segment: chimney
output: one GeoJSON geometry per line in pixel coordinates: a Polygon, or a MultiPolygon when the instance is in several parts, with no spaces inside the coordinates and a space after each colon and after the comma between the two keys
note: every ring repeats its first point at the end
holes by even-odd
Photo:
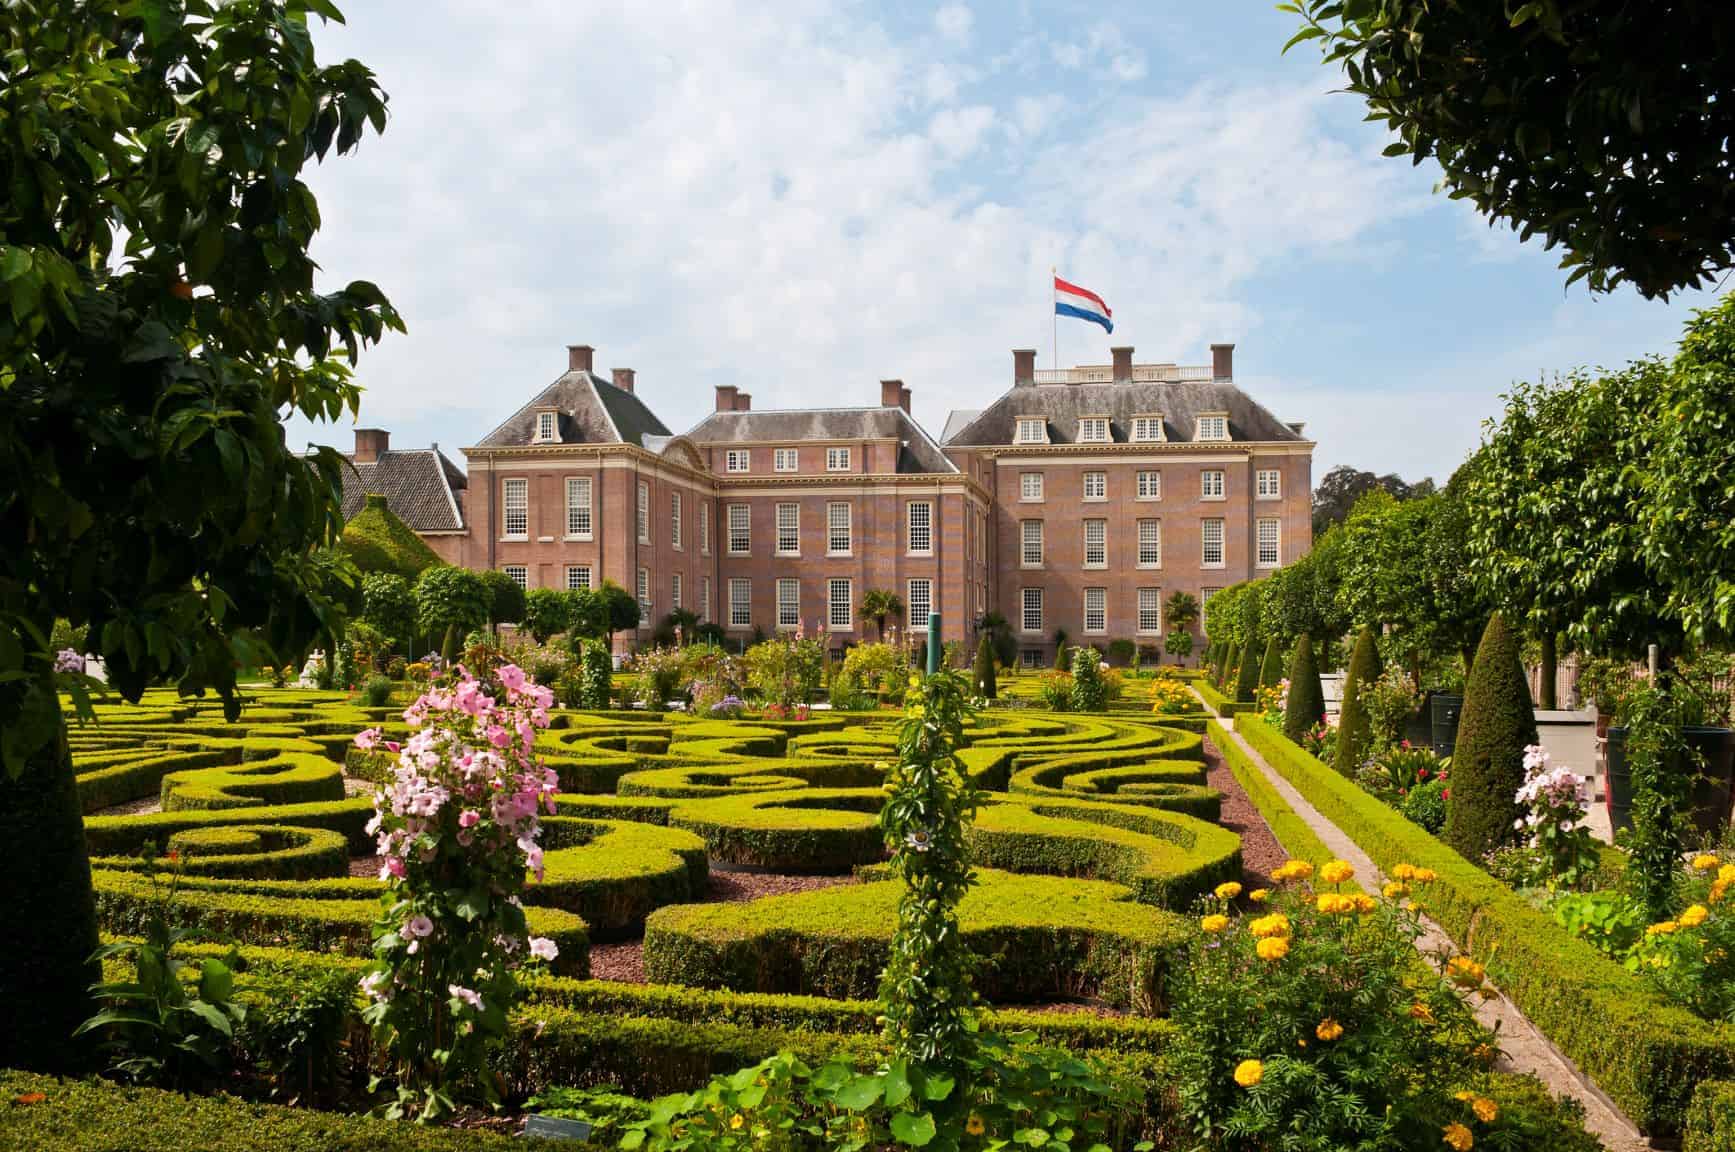
{"type": "Polygon", "coordinates": [[[1214,343],[1210,345],[1212,356],[1213,379],[1219,381],[1233,381],[1233,353],[1235,345],[1231,343],[1214,343]]]}
{"type": "Polygon", "coordinates": [[[1117,383],[1130,383],[1132,379],[1132,369],[1134,348],[1130,346],[1119,346],[1110,348],[1113,359],[1113,380],[1117,383]]]}
{"type": "Polygon", "coordinates": [[[1013,349],[1014,363],[1014,387],[1029,386],[1034,384],[1036,349],[1013,349]]]}
{"type": "Polygon", "coordinates": [[[630,368],[613,368],[612,373],[612,383],[619,389],[628,393],[634,393],[635,371],[630,368]]]}
{"type": "Polygon", "coordinates": [[[720,385],[715,387],[715,412],[727,412],[735,410],[737,387],[720,385]]]}
{"type": "Polygon", "coordinates": [[[911,407],[912,393],[910,387],[903,384],[900,388],[899,404],[906,414],[910,413],[911,407]]]}
{"type": "Polygon", "coordinates": [[[735,399],[734,410],[742,412],[750,411],[751,407],[751,394],[744,392],[736,392],[735,399]]]}
{"type": "Polygon", "coordinates": [[[353,462],[359,464],[376,462],[380,456],[389,451],[389,431],[381,429],[356,428],[354,432],[354,443],[353,462]]]}
{"type": "Polygon", "coordinates": [[[881,380],[881,398],[880,403],[882,407],[899,407],[901,395],[903,391],[903,385],[901,380],[881,380]]]}
{"type": "Polygon", "coordinates": [[[588,345],[568,345],[569,359],[569,371],[588,373],[592,371],[594,348],[588,345]]]}

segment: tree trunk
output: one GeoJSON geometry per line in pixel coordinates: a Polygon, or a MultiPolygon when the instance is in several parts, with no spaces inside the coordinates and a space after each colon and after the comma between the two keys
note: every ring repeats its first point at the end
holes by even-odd
{"type": "MultiPolygon", "coordinates": [[[[0,951],[0,1066],[52,1072],[75,1071],[89,1062],[90,1045],[72,1039],[73,1030],[96,1011],[87,989],[101,977],[100,966],[90,961],[99,939],[81,810],[67,741],[64,715],[59,715],[55,738],[28,759],[16,780],[0,772],[0,877],[4,877],[9,938],[0,951]]],[[[46,691],[54,692],[50,673],[46,691]]]]}
{"type": "Polygon", "coordinates": [[[1542,710],[1553,710],[1557,708],[1556,686],[1558,666],[1557,635],[1551,627],[1544,630],[1539,638],[1540,646],[1540,681],[1538,695],[1538,708],[1542,710]]]}

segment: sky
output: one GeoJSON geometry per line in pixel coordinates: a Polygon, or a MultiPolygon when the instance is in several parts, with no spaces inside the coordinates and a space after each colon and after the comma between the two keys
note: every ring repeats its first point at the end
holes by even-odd
{"type": "MultiPolygon", "coordinates": [[[[1050,269],[1102,295],[1114,311],[1114,335],[1076,319],[1059,322],[1059,363],[1108,363],[1110,345],[1134,345],[1136,362],[1210,363],[1209,343],[1234,342],[1237,384],[1285,420],[1306,420],[1319,477],[1336,464],[1443,480],[1472,447],[1512,381],[1670,351],[1699,293],[1649,303],[1627,288],[1601,297],[1565,283],[1557,258],[1435,191],[1438,168],[1379,156],[1387,138],[1309,44],[1281,54],[1294,22],[1264,0],[899,4],[815,0],[704,2],[342,0],[349,23],[315,28],[321,59],[360,58],[391,96],[388,131],[310,175],[324,223],[314,248],[326,288],[365,278],[385,289],[409,327],[362,355],[362,425],[389,428],[394,448],[439,444],[454,459],[566,369],[566,344],[595,345],[597,369],[635,368],[638,394],[678,433],[712,409],[714,385],[739,385],[759,408],[878,404],[880,378],[902,378],[913,390],[915,416],[937,437],[951,408],[982,408],[1011,384],[1011,348],[1038,347],[1040,367],[1052,363],[1050,269]]],[[[295,421],[290,438],[349,447],[352,428],[295,421]]]]}

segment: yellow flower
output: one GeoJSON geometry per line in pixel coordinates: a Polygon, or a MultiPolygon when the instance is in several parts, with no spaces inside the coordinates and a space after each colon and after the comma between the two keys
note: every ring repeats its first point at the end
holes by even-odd
{"type": "Polygon", "coordinates": [[[1447,963],[1447,975],[1453,981],[1464,985],[1475,986],[1481,983],[1485,975],[1485,967],[1466,956],[1455,956],[1447,963]]]}
{"type": "Polygon", "coordinates": [[[919,688],[921,683],[919,678],[916,674],[909,675],[908,684],[909,688],[919,688]]]}
{"type": "Polygon", "coordinates": [[[1454,1094],[1454,1099],[1461,1102],[1469,1102],[1475,1098],[1475,1093],[1469,1090],[1460,1090],[1454,1094]]]}
{"type": "Polygon", "coordinates": [[[1498,1049],[1487,1043],[1477,1044],[1472,1054],[1474,1058],[1485,1064],[1492,1064],[1499,1054],[1498,1049]]]}
{"type": "Polygon", "coordinates": [[[1217,898],[1225,900],[1230,900],[1240,895],[1242,891],[1242,884],[1231,881],[1218,885],[1214,891],[1217,898]]]}
{"type": "Polygon", "coordinates": [[[1729,885],[1735,885],[1735,864],[1724,864],[1718,869],[1717,880],[1729,885]]]}
{"type": "Polygon", "coordinates": [[[1692,866],[1696,871],[1707,872],[1719,867],[1721,862],[1717,856],[1710,854],[1699,854],[1692,859],[1692,866]]]}
{"type": "Polygon", "coordinates": [[[1313,875],[1313,866],[1306,861],[1290,859],[1273,872],[1273,878],[1280,880],[1307,880],[1313,875]]]}
{"type": "Polygon", "coordinates": [[[1646,935],[1672,935],[1681,927],[1677,921],[1669,920],[1650,925],[1646,930],[1646,935]]]}
{"type": "Polygon", "coordinates": [[[1418,1020],[1431,1023],[1436,1019],[1429,1006],[1419,1001],[1412,1004],[1409,1010],[1409,1015],[1418,1020]]]}
{"type": "Polygon", "coordinates": [[[1409,893],[1408,885],[1399,881],[1387,882],[1382,891],[1383,896],[1389,900],[1395,900],[1409,893]]]}
{"type": "Polygon", "coordinates": [[[736,1113],[730,1117],[729,1122],[730,1129],[735,1130],[741,1129],[745,1123],[745,1118],[741,1113],[736,1113]]]}
{"type": "Polygon", "coordinates": [[[1250,1088],[1260,1083],[1263,1077],[1264,1068],[1262,1062],[1256,1059],[1248,1059],[1239,1063],[1233,1073],[1235,1081],[1244,1088],[1250,1088]]]}
{"type": "Polygon", "coordinates": [[[1415,878],[1416,870],[1412,865],[1405,863],[1399,863],[1392,868],[1390,874],[1393,878],[1399,881],[1407,881],[1415,878]]]}
{"type": "Polygon", "coordinates": [[[1248,893],[1248,900],[1254,903],[1265,903],[1269,896],[1269,890],[1264,888],[1257,888],[1248,893]]]}
{"type": "Polygon", "coordinates": [[[1341,860],[1333,860],[1322,865],[1319,875],[1322,881],[1329,884],[1340,884],[1354,877],[1354,868],[1346,862],[1341,860]]]}
{"type": "Polygon", "coordinates": [[[1415,882],[1425,884],[1434,882],[1437,878],[1436,872],[1431,869],[1418,868],[1414,870],[1412,878],[1415,882]]]}
{"type": "Polygon", "coordinates": [[[1454,1122],[1443,1129],[1443,1138],[1445,1143],[1457,1152],[1469,1152],[1474,1142],[1471,1131],[1463,1124],[1454,1122]]]}
{"type": "Polygon", "coordinates": [[[1355,894],[1351,899],[1357,912],[1363,914],[1371,913],[1376,907],[1376,902],[1369,896],[1365,894],[1355,894]]]}
{"type": "Polygon", "coordinates": [[[1286,915],[1280,912],[1276,912],[1252,921],[1249,928],[1254,936],[1260,938],[1287,936],[1290,931],[1290,923],[1286,915]]]}
{"type": "Polygon", "coordinates": [[[1275,936],[1259,940],[1255,950],[1260,958],[1267,961],[1277,961],[1287,955],[1290,946],[1287,938],[1282,936],[1275,936]]]}
{"type": "Polygon", "coordinates": [[[1731,884],[1720,879],[1712,883],[1709,894],[1708,902],[1714,905],[1720,903],[1726,894],[1731,884]]]}
{"type": "Polygon", "coordinates": [[[1327,1018],[1318,1024],[1315,1033],[1318,1038],[1325,1041],[1332,1041],[1342,1036],[1344,1029],[1334,1018],[1327,1018]]]}
{"type": "Polygon", "coordinates": [[[1705,922],[1710,912],[1704,905],[1694,904],[1680,914],[1678,920],[1681,925],[1689,928],[1697,926],[1705,922]]]}
{"type": "Polygon", "coordinates": [[[969,1135],[978,1136],[982,1134],[985,1130],[985,1123],[982,1117],[978,1114],[972,1113],[967,1120],[966,1125],[966,1131],[969,1135]]]}
{"type": "Polygon", "coordinates": [[[1480,1121],[1491,1124],[1497,1117],[1499,1113],[1498,1105],[1494,1100],[1484,1097],[1477,1097],[1471,1103],[1472,1110],[1480,1121]]]}
{"type": "Polygon", "coordinates": [[[1230,924],[1227,916],[1220,914],[1211,914],[1202,918],[1199,925],[1206,933],[1215,933],[1223,931],[1230,924]]]}

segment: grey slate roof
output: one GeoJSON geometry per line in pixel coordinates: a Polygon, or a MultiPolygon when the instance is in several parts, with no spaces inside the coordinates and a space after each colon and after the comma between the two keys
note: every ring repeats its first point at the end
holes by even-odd
{"type": "Polygon", "coordinates": [[[1307,439],[1228,381],[1172,382],[1022,386],[1010,389],[976,417],[959,427],[949,418],[947,446],[1011,445],[1019,416],[1043,416],[1047,419],[1049,443],[1076,443],[1080,417],[1110,415],[1113,442],[1129,441],[1134,415],[1160,413],[1164,416],[1165,436],[1171,443],[1192,441],[1198,414],[1227,412],[1232,441],[1303,441],[1307,439]]]}
{"type": "Polygon", "coordinates": [[[346,522],[362,509],[367,493],[385,495],[389,509],[416,532],[462,531],[465,527],[464,514],[465,474],[436,447],[427,449],[386,451],[373,462],[356,464],[351,454],[344,457],[349,466],[343,472],[342,514],[346,522]]]}
{"type": "Polygon", "coordinates": [[[896,471],[903,474],[955,473],[957,469],[920,425],[900,407],[881,407],[712,412],[685,435],[696,443],[707,444],[895,439],[901,442],[896,471]]]}
{"type": "Polygon", "coordinates": [[[670,436],[670,431],[641,400],[592,373],[569,370],[537,395],[492,432],[478,442],[477,447],[511,447],[531,445],[536,430],[536,409],[552,407],[559,411],[559,430],[563,443],[624,443],[642,447],[646,436],[670,436]]]}
{"type": "Polygon", "coordinates": [[[942,444],[949,443],[955,435],[981,415],[982,409],[960,410],[951,410],[948,416],[940,438],[942,444]]]}

